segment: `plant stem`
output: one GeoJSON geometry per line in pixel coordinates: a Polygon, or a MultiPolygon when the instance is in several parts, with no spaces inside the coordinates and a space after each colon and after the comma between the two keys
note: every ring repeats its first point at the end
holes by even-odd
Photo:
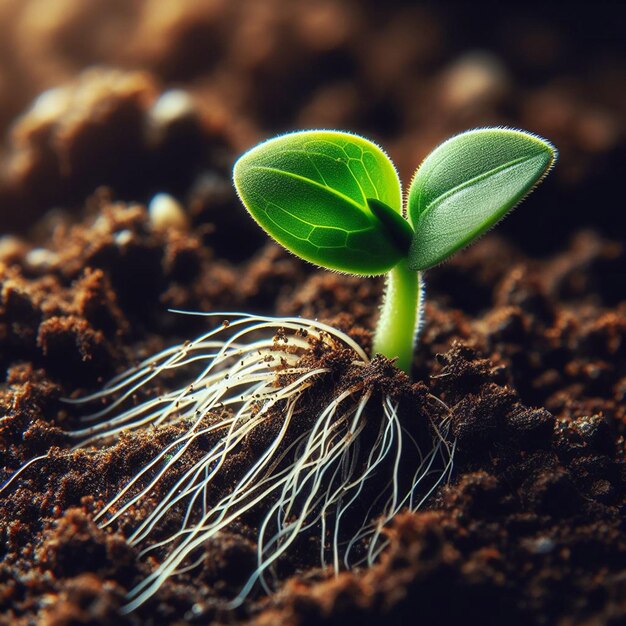
{"type": "Polygon", "coordinates": [[[421,273],[409,270],[406,260],[402,260],[387,274],[386,279],[385,292],[379,320],[375,333],[372,351],[374,355],[378,353],[391,359],[396,358],[396,366],[410,375],[413,358],[414,346],[421,323],[423,310],[423,282],[421,273]]]}

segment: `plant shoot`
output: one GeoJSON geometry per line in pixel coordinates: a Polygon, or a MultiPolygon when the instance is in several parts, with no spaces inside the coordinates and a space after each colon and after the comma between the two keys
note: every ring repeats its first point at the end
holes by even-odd
{"type": "Polygon", "coordinates": [[[241,199],[252,216],[276,241],[301,258],[325,268],[360,275],[386,274],[386,291],[372,350],[396,361],[399,368],[410,374],[415,339],[421,323],[423,304],[421,272],[444,261],[488,230],[518,204],[548,172],[556,158],[556,151],[548,142],[526,132],[502,128],[485,128],[466,132],[451,138],[434,150],[416,171],[409,189],[407,206],[403,208],[401,183],[393,163],[377,145],[359,136],[337,131],[307,131],[288,134],[264,142],[243,155],[234,167],[234,182],[241,199]]]}

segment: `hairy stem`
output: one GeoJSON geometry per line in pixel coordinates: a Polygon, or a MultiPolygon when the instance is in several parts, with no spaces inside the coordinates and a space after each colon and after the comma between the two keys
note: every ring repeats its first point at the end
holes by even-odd
{"type": "Polygon", "coordinates": [[[423,282],[421,273],[417,273],[408,269],[406,259],[399,263],[387,274],[384,298],[380,316],[373,341],[373,354],[379,353],[389,358],[397,358],[396,366],[410,375],[414,346],[421,323],[423,308],[423,282]]]}

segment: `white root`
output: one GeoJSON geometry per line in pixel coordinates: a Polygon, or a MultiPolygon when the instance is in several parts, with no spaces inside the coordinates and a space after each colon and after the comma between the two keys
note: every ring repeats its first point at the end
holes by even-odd
{"type": "Polygon", "coordinates": [[[102,391],[71,402],[77,405],[114,398],[105,408],[84,418],[85,426],[69,434],[78,440],[77,447],[84,447],[148,425],[179,424],[183,433],[151,459],[99,513],[97,519],[104,527],[159,496],[157,502],[128,539],[132,545],[143,546],[142,554],[157,551],[164,558],[157,568],[129,592],[126,612],[130,612],[150,598],[169,577],[199,565],[204,557],[201,546],[239,520],[258,524],[257,566],[229,607],[240,605],[257,584],[269,593],[277,584],[276,564],[304,533],[318,533],[320,566],[331,565],[334,571],[374,563],[387,544],[383,529],[401,509],[416,509],[451,473],[454,448],[448,441],[448,419],[430,425],[432,440],[424,451],[400,420],[396,401],[369,388],[364,380],[358,381],[329,402],[306,427],[297,421],[309,389],[331,370],[301,366],[301,357],[311,346],[311,340],[353,351],[353,366],[365,368],[370,362],[366,353],[347,335],[318,321],[215,313],[207,316],[232,320],[192,341],[167,349],[111,381],[102,391]],[[195,377],[182,387],[123,410],[146,385],[162,375],[187,375],[194,370],[195,377]],[[254,458],[249,458],[231,489],[215,488],[230,460],[260,433],[263,446],[254,458]],[[180,519],[178,530],[164,539],[154,538],[161,521],[172,513],[180,519]],[[210,441],[208,452],[199,453],[193,444],[210,441]],[[262,436],[272,426],[276,431],[273,437],[262,436]],[[279,376],[288,381],[280,387],[277,382],[279,376]]]}

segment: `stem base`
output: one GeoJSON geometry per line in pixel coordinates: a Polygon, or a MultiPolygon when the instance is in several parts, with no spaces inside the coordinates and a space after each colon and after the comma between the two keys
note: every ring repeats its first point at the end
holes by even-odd
{"type": "Polygon", "coordinates": [[[422,273],[408,270],[407,261],[403,260],[399,263],[387,274],[384,299],[378,324],[375,333],[372,351],[374,355],[378,353],[390,359],[395,358],[397,367],[410,375],[413,358],[414,346],[421,326],[423,314],[423,282],[422,273]]]}

